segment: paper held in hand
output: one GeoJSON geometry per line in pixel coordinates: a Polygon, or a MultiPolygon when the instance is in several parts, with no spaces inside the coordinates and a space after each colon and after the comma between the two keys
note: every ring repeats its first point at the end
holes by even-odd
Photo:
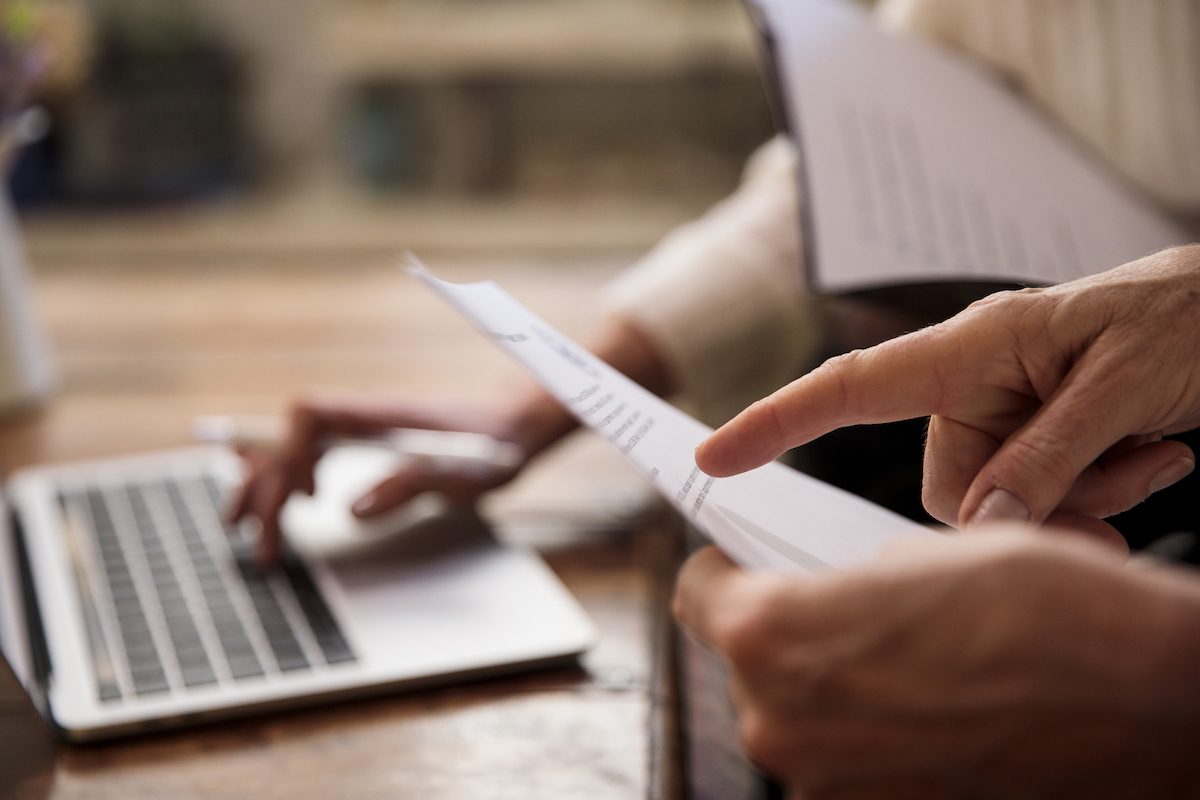
{"type": "Polygon", "coordinates": [[[717,479],[703,474],[694,463],[694,450],[713,430],[643,388],[552,328],[492,282],[458,285],[439,281],[414,260],[410,272],[432,288],[527,370],[583,424],[611,442],[672,504],[741,566],[807,574],[849,567],[872,558],[884,544],[902,535],[939,535],[874,504],[776,462],[734,477],[717,479]]]}

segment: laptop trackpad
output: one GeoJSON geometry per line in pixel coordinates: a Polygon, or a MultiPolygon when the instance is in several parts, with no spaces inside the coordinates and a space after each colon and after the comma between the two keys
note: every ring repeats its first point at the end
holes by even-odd
{"type": "Polygon", "coordinates": [[[564,653],[564,639],[577,640],[580,651],[587,646],[592,636],[591,626],[577,604],[541,559],[529,552],[501,545],[473,511],[461,509],[417,522],[400,535],[376,540],[342,556],[325,560],[343,591],[351,637],[367,665],[388,664],[415,675],[475,669],[564,653]]]}

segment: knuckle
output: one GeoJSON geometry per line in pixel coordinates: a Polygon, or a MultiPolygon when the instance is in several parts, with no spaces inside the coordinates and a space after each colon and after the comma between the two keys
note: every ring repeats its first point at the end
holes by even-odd
{"type": "Polygon", "coordinates": [[[857,348],[835,356],[831,357],[824,362],[820,367],[836,371],[851,368],[862,356],[865,350],[861,348],[857,348]]]}
{"type": "Polygon", "coordinates": [[[289,410],[289,417],[292,421],[295,424],[309,420],[315,415],[315,406],[312,400],[303,396],[292,401],[289,410]]]}
{"type": "Polygon", "coordinates": [[[959,314],[947,321],[951,323],[955,320],[964,321],[981,318],[991,324],[998,317],[1002,319],[1020,313],[1021,309],[1030,307],[1031,302],[1045,294],[1045,289],[1038,287],[997,291],[971,303],[959,314]]]}
{"type": "Polygon", "coordinates": [[[779,440],[784,440],[787,436],[786,420],[781,404],[775,395],[770,395],[752,403],[748,410],[748,414],[756,418],[766,421],[771,427],[773,437],[779,440]]]}
{"type": "Polygon", "coordinates": [[[844,382],[846,376],[861,368],[868,350],[859,348],[841,354],[828,359],[822,366],[835,375],[839,380],[844,382]]]}
{"type": "Polygon", "coordinates": [[[972,313],[1010,301],[1015,292],[1014,290],[1002,290],[988,295],[972,302],[964,309],[964,313],[972,313]]]}
{"type": "Polygon", "coordinates": [[[839,383],[843,383],[846,375],[858,368],[866,351],[862,349],[856,349],[828,358],[815,371],[827,374],[839,383]]]}
{"type": "Polygon", "coordinates": [[[287,438],[295,446],[303,448],[311,447],[321,432],[322,427],[327,424],[321,406],[316,400],[302,398],[295,401],[290,408],[287,438]]]}
{"type": "Polygon", "coordinates": [[[832,381],[836,392],[836,399],[837,407],[842,409],[843,416],[852,416],[858,413],[858,408],[854,406],[854,397],[850,385],[854,374],[861,369],[867,350],[861,349],[855,349],[826,360],[818,369],[827,374],[832,381]]]}
{"type": "Polygon", "coordinates": [[[1064,452],[1062,444],[1049,435],[1043,434],[1034,439],[1020,438],[1009,441],[1007,457],[1012,475],[1031,488],[1043,488],[1048,481],[1054,488],[1071,485],[1078,475],[1078,470],[1064,452]]]}

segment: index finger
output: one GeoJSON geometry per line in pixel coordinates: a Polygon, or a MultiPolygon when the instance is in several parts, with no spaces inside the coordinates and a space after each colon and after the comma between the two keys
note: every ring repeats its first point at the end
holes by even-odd
{"type": "Polygon", "coordinates": [[[963,356],[955,338],[942,326],[934,326],[861,350],[832,358],[810,373],[747,408],[705,440],[696,451],[696,463],[705,473],[719,478],[734,475],[765,464],[787,450],[806,443],[837,428],[860,424],[891,422],[939,413],[946,391],[946,376],[956,373],[963,356]]]}

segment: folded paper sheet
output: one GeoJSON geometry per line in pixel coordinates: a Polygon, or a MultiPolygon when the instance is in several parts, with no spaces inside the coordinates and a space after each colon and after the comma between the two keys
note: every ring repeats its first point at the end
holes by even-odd
{"type": "Polygon", "coordinates": [[[888,541],[907,534],[936,535],[932,531],[865,500],[775,462],[739,476],[717,479],[704,474],[694,464],[694,450],[712,430],[638,385],[553,329],[492,282],[459,285],[444,283],[421,268],[411,270],[524,367],[583,424],[611,442],[681,512],[742,566],[800,573],[846,568],[870,559],[888,541]]]}

